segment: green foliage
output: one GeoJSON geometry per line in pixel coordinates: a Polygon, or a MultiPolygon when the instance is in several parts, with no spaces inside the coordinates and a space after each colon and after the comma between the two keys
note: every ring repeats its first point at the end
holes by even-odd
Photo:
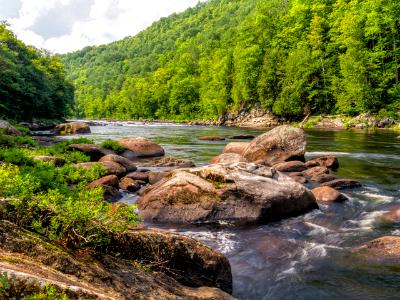
{"type": "Polygon", "coordinates": [[[17,129],[19,131],[25,134],[26,135],[30,135],[32,134],[29,128],[26,127],[19,124],[16,124],[12,126],[17,129]]]}
{"type": "Polygon", "coordinates": [[[7,298],[9,295],[9,290],[11,286],[10,285],[8,277],[5,275],[1,275],[0,273],[0,299],[7,299],[7,298]]]}
{"type": "Polygon", "coordinates": [[[0,116],[15,120],[30,120],[33,118],[50,118],[59,119],[63,117],[72,104],[73,98],[73,86],[66,78],[66,74],[63,66],[59,58],[48,53],[26,45],[16,38],[12,32],[8,30],[5,23],[0,23],[0,116]]]}
{"type": "Polygon", "coordinates": [[[122,154],[125,150],[125,148],[117,142],[113,140],[107,140],[103,142],[102,142],[101,146],[102,148],[111,150],[118,154],[122,154]]]}
{"type": "Polygon", "coordinates": [[[14,136],[6,135],[1,129],[0,132],[0,147],[6,148],[18,146],[37,146],[37,142],[30,137],[28,136],[14,136]]]}
{"type": "Polygon", "coordinates": [[[23,300],[67,300],[69,299],[65,293],[66,292],[59,292],[54,286],[50,285],[46,285],[44,288],[43,292],[38,293],[31,295],[26,296],[21,299],[23,300]]]}
{"type": "Polygon", "coordinates": [[[9,148],[1,149],[0,147],[0,161],[11,164],[20,165],[31,165],[33,164],[33,160],[27,155],[27,152],[22,149],[16,148],[9,148]]]}
{"type": "Polygon", "coordinates": [[[103,188],[87,189],[86,185],[104,174],[105,170],[100,166],[95,166],[89,170],[78,168],[72,165],[67,165],[61,168],[57,168],[51,163],[38,162],[35,166],[18,167],[8,164],[0,165],[0,196],[15,198],[15,213],[20,224],[48,237],[52,240],[62,242],[71,248],[104,246],[109,242],[110,234],[122,232],[137,222],[138,218],[135,212],[135,208],[121,203],[113,204],[103,201],[103,188]]]}
{"type": "Polygon", "coordinates": [[[139,34],[108,45],[87,48],[61,57],[65,63],[70,77],[77,85],[75,115],[88,118],[147,119],[172,119],[179,120],[216,118],[230,110],[240,110],[260,106],[273,111],[276,115],[299,119],[310,112],[317,114],[342,113],[353,115],[363,112],[377,112],[381,109],[397,112],[400,108],[400,89],[399,76],[400,42],[399,21],[400,1],[364,0],[355,1],[333,0],[297,0],[293,1],[271,0],[210,0],[186,11],[160,20],[139,34]]]}

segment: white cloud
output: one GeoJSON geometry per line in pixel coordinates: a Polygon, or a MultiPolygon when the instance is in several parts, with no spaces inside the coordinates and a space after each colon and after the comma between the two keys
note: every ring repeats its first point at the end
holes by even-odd
{"type": "Polygon", "coordinates": [[[20,39],[39,48],[44,48],[57,53],[64,53],[80,49],[89,45],[97,45],[106,43],[136,34],[158,19],[169,15],[175,12],[179,12],[197,4],[199,0],[33,0],[22,0],[17,17],[9,19],[12,29],[20,39]]]}

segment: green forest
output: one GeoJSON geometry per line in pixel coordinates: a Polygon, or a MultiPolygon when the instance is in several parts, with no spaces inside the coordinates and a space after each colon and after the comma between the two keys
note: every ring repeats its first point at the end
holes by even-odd
{"type": "Polygon", "coordinates": [[[80,51],[62,56],[70,78],[76,85],[75,116],[90,118],[190,120],[195,119],[214,119],[228,111],[240,111],[259,106],[277,115],[292,119],[299,118],[306,114],[344,114],[353,116],[365,112],[396,111],[400,109],[399,61],[400,57],[400,2],[396,0],[229,0],[210,0],[184,12],[162,19],[137,35],[107,45],[85,48],[80,51]]]}
{"type": "Polygon", "coordinates": [[[72,107],[74,96],[74,91],[73,84],[66,77],[66,71],[59,57],[47,53],[26,45],[22,42],[8,29],[6,22],[0,23],[0,118],[5,118],[17,121],[30,121],[34,118],[43,119],[59,119],[65,116],[72,107]]]}

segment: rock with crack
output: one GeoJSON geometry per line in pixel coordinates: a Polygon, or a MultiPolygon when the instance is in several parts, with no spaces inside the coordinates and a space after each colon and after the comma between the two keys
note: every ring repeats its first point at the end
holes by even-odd
{"type": "Polygon", "coordinates": [[[174,171],[161,181],[145,190],[138,202],[140,214],[145,220],[166,223],[206,223],[229,222],[237,224],[262,224],[301,214],[318,207],[314,196],[309,190],[289,177],[268,167],[249,163],[236,163],[234,164],[218,164],[197,168],[174,171]]]}

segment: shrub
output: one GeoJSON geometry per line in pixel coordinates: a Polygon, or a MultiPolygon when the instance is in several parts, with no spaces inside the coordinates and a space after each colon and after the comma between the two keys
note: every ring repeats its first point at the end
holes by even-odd
{"type": "Polygon", "coordinates": [[[26,127],[19,124],[17,124],[13,125],[14,128],[23,133],[27,135],[31,135],[32,133],[29,128],[26,127]]]}
{"type": "Polygon", "coordinates": [[[13,164],[21,166],[24,165],[33,165],[33,161],[31,157],[27,154],[27,152],[22,149],[14,148],[10,148],[8,149],[0,149],[0,161],[4,162],[5,163],[13,164]]]}
{"type": "Polygon", "coordinates": [[[118,154],[122,154],[125,150],[125,148],[117,142],[112,140],[105,140],[101,145],[102,148],[108,149],[113,151],[118,154]]]}

